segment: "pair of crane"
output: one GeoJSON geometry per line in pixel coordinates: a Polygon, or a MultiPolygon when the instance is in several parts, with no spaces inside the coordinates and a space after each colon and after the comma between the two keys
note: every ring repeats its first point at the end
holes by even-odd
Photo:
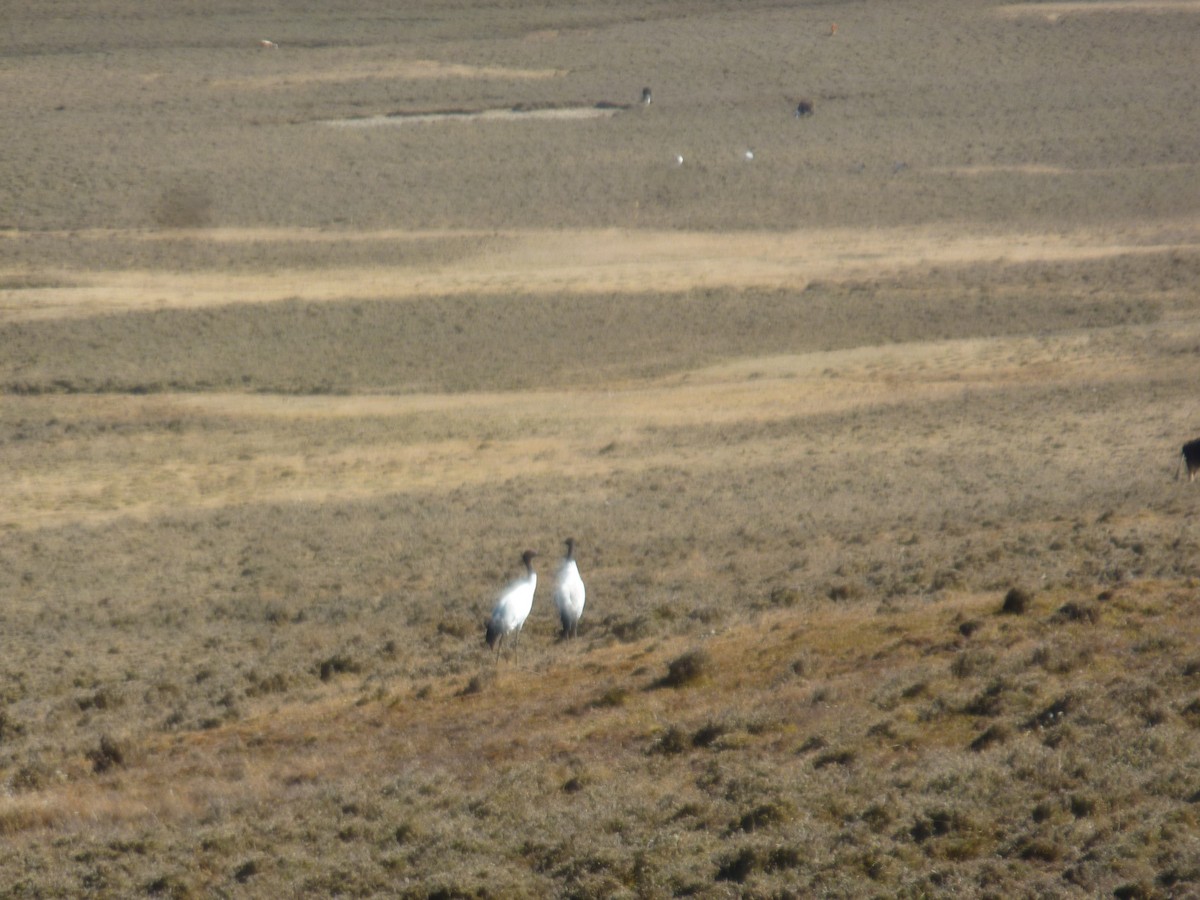
{"type": "MultiPolygon", "coordinates": [[[[513,635],[514,643],[531,610],[538,577],[531,562],[538,554],[532,550],[525,550],[521,558],[527,574],[507,585],[498,595],[486,628],[486,643],[498,652],[506,636],[513,635]]],[[[565,556],[556,575],[553,596],[562,626],[562,638],[576,637],[585,601],[585,588],[574,557],[575,540],[567,537],[565,556]]]]}

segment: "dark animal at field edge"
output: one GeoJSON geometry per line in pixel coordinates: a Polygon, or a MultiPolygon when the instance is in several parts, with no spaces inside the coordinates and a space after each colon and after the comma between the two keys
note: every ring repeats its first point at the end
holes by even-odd
{"type": "MultiPolygon", "coordinates": [[[[1182,445],[1180,465],[1186,466],[1189,482],[1194,481],[1197,473],[1200,469],[1200,438],[1188,442],[1182,445]]],[[[1176,474],[1177,479],[1179,475],[1179,467],[1177,467],[1176,474]]]]}

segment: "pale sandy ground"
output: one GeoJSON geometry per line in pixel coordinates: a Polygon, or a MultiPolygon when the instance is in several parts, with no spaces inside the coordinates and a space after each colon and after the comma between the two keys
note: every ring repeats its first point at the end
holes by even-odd
{"type": "MultiPolygon", "coordinates": [[[[802,288],[812,281],[872,278],[945,265],[1095,260],[1116,255],[1190,249],[1200,246],[1200,220],[1132,224],[1115,230],[1066,230],[1050,234],[1003,230],[985,231],[946,227],[815,230],[723,233],[628,230],[581,230],[400,232],[392,231],[347,233],[284,229],[143,232],[83,231],[74,233],[76,240],[143,239],[266,243],[271,242],[394,241],[398,247],[431,238],[482,237],[483,250],[454,264],[341,268],[237,274],[223,272],[177,273],[162,271],[0,271],[0,281],[36,276],[55,286],[0,289],[0,322],[164,308],[186,308],[295,299],[310,301],[398,298],[455,294],[656,292],[708,287],[802,288]]],[[[0,240],[22,241],[20,231],[0,234],[0,240]]]]}
{"type": "Polygon", "coordinates": [[[229,88],[264,90],[318,83],[341,83],[377,79],[399,79],[414,80],[466,78],[474,79],[539,80],[564,76],[566,72],[560,69],[526,69],[496,66],[477,66],[432,60],[394,60],[331,68],[313,72],[297,72],[211,80],[210,86],[216,89],[229,88]]]}
{"type": "MultiPolygon", "coordinates": [[[[89,415],[113,422],[218,416],[227,426],[221,437],[202,432],[180,436],[162,434],[120,444],[118,463],[104,453],[67,455],[53,466],[13,467],[0,515],[0,528],[22,528],[232,506],[247,502],[326,502],[415,490],[440,492],[527,476],[567,476],[589,483],[612,471],[613,461],[596,453],[596,434],[623,443],[647,429],[777,421],[900,404],[946,400],[969,390],[996,390],[1037,382],[1096,389],[1110,383],[1154,379],[1162,362],[1130,355],[1125,345],[1098,346],[1093,332],[1047,336],[957,340],[758,358],[724,364],[625,389],[387,396],[289,396],[246,394],[165,394],[140,397],[44,397],[11,400],[68,420],[86,408],[89,415]],[[275,443],[271,421],[389,420],[399,424],[414,417],[432,415],[480,424],[517,416],[536,423],[530,437],[501,440],[401,440],[381,445],[275,443]],[[253,449],[234,454],[236,444],[253,449]]],[[[1200,322],[1168,320],[1124,330],[1131,342],[1200,339],[1200,322]]],[[[718,477],[727,466],[750,464],[743,446],[735,462],[720,447],[685,456],[692,476],[718,477]]],[[[622,461],[624,471],[682,464],[679,447],[661,447],[622,461]]],[[[752,451],[762,465],[780,449],[766,441],[752,451]]]]}
{"type": "Polygon", "coordinates": [[[1109,2],[1095,2],[1023,3],[998,7],[996,11],[1002,17],[1013,18],[1025,16],[1041,16],[1052,22],[1057,21],[1065,16],[1086,13],[1156,14],[1187,12],[1200,12],[1200,4],[1194,0],[1147,0],[1143,2],[1136,0],[1116,0],[1109,2]]]}
{"type": "MultiPolygon", "coordinates": [[[[611,461],[582,451],[598,432],[619,437],[647,426],[670,427],[824,414],[865,406],[951,397],[965,386],[999,387],[1030,378],[1093,384],[1154,374],[1121,350],[1100,350],[1086,335],[1061,334],[1052,338],[1012,337],[912,344],[757,359],[706,369],[625,390],[493,394],[323,397],[202,394],[19,400],[69,417],[81,403],[115,421],[150,416],[218,415],[249,423],[270,419],[392,418],[437,412],[469,420],[534,413],[543,418],[537,439],[497,442],[483,448],[467,440],[361,447],[340,445],[324,450],[259,446],[250,457],[234,458],[211,451],[212,436],[196,435],[166,446],[167,436],[149,441],[120,465],[84,454],[54,467],[12,471],[0,527],[27,527],[132,514],[148,516],[179,508],[213,508],[241,502],[363,497],[405,489],[438,490],[450,485],[483,484],[532,473],[596,476],[611,468],[611,461]]],[[[414,241],[477,237],[484,248],[472,257],[436,267],[345,268],[234,274],[221,272],[79,271],[50,273],[62,286],[0,291],[0,322],[154,309],[271,302],[289,298],[323,301],[476,293],[677,291],[700,287],[802,287],[814,280],[860,279],[959,264],[1094,260],[1117,255],[1193,249],[1200,243],[1200,221],[1135,224],[1114,231],[1078,230],[1047,234],[1006,231],[968,232],[945,227],[717,234],[618,230],[510,232],[329,232],[289,229],[164,232],[78,232],[79,241],[180,239],[230,243],[392,241],[399,247],[414,241]]],[[[1200,335],[1200,323],[1169,320],[1140,328],[1139,334],[1200,335]]],[[[638,457],[637,467],[665,466],[677,453],[673,450],[638,457]]],[[[717,471],[727,463],[718,452],[690,464],[717,471]]],[[[0,240],[21,241],[20,232],[8,232],[0,240]]]]}

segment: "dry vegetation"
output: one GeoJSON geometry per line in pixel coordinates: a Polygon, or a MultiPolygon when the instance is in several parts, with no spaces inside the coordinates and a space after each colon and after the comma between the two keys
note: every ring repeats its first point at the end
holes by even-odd
{"type": "Polygon", "coordinates": [[[0,44],[0,466],[0,896],[906,896],[1191,896],[1200,892],[1200,486],[1172,480],[1181,443],[1200,433],[1200,203],[1195,3],[879,3],[331,4],[300,10],[208,1],[157,11],[112,0],[14,9],[0,44]],[[539,548],[543,586],[518,649],[495,662],[483,646],[483,617],[526,546],[539,548]],[[578,641],[558,644],[547,584],[558,547],[573,534],[590,597],[578,641]],[[409,114],[596,107],[614,111],[600,119],[469,119],[337,129],[329,121],[409,114]],[[812,118],[791,117],[798,95],[815,100],[812,118]]]}

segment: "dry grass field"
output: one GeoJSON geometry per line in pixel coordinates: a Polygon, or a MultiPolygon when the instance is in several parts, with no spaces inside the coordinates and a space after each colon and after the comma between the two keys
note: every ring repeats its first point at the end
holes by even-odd
{"type": "Polygon", "coordinates": [[[171,3],[10,3],[0,46],[0,736],[0,897],[1187,897],[1200,892],[1200,485],[1175,478],[1181,443],[1200,434],[1200,1],[1001,3],[986,0],[545,2],[171,3]],[[495,659],[482,643],[490,601],[528,547],[540,550],[538,596],[519,645],[495,659]],[[565,536],[573,536],[589,596],[578,640],[559,643],[549,587],[565,536]]]}

